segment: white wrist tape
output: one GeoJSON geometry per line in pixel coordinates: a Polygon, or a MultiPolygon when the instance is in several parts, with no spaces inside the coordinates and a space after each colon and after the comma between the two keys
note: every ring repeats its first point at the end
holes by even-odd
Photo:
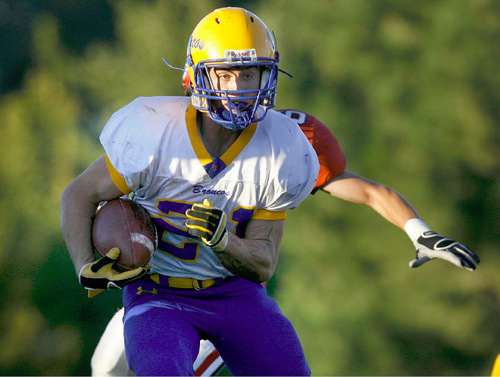
{"type": "Polygon", "coordinates": [[[404,228],[405,231],[409,237],[412,241],[413,243],[423,232],[427,231],[430,231],[431,229],[422,219],[418,218],[412,218],[405,223],[404,228]]]}

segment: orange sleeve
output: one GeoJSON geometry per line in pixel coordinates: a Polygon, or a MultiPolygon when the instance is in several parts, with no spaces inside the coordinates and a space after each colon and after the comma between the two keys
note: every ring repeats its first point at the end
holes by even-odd
{"type": "Polygon", "coordinates": [[[338,141],[327,126],[314,116],[292,109],[278,110],[297,122],[317,153],[320,165],[320,170],[314,189],[314,191],[345,171],[346,167],[345,157],[341,149],[338,141]]]}

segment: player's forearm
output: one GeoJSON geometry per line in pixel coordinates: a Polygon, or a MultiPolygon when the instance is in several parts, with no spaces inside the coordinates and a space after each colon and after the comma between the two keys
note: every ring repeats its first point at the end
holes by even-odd
{"type": "Polygon", "coordinates": [[[82,200],[74,184],[70,184],[64,191],[61,197],[61,225],[62,233],[64,238],[72,261],[75,267],[77,275],[83,266],[88,263],[94,261],[93,249],[91,239],[91,232],[92,216],[94,215],[97,204],[82,200]]]}
{"type": "Polygon", "coordinates": [[[229,234],[228,244],[224,250],[215,253],[222,265],[231,272],[237,276],[259,283],[269,280],[273,274],[278,260],[279,248],[283,234],[283,221],[258,221],[251,224],[247,227],[247,238],[240,238],[233,234],[229,234]]]}
{"type": "Polygon", "coordinates": [[[120,191],[115,185],[109,173],[104,155],[93,163],[81,174],[66,187],[61,196],[61,222],[62,232],[67,245],[70,256],[75,266],[75,269],[78,275],[81,268],[88,263],[94,261],[94,255],[91,237],[92,220],[95,214],[96,209],[100,202],[118,197],[122,195],[120,191]]]}
{"type": "Polygon", "coordinates": [[[228,245],[224,251],[216,252],[215,253],[220,263],[228,270],[237,276],[259,283],[266,281],[273,275],[276,263],[272,259],[269,254],[270,247],[266,241],[250,241],[238,238],[237,236],[230,235],[230,239],[228,245]]]}
{"type": "Polygon", "coordinates": [[[375,184],[371,190],[367,205],[368,205],[388,221],[402,229],[408,220],[419,217],[417,213],[408,201],[398,193],[391,188],[380,184],[375,184]]]}
{"type": "Polygon", "coordinates": [[[403,229],[405,224],[409,219],[418,217],[417,213],[406,199],[390,187],[384,185],[367,179],[351,172],[346,171],[329,182],[321,189],[335,197],[352,202],[362,204],[369,206],[382,216],[383,218],[402,229],[403,229]]]}

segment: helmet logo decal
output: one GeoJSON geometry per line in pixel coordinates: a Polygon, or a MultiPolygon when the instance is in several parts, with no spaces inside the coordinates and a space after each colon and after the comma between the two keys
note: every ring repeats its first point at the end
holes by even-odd
{"type": "Polygon", "coordinates": [[[249,49],[247,50],[225,50],[224,55],[224,59],[229,62],[233,61],[233,59],[237,59],[250,58],[251,61],[257,61],[257,53],[255,49],[249,49]]]}
{"type": "Polygon", "coordinates": [[[205,42],[199,38],[192,38],[191,37],[190,46],[192,49],[196,49],[203,50],[205,47],[205,42]]]}

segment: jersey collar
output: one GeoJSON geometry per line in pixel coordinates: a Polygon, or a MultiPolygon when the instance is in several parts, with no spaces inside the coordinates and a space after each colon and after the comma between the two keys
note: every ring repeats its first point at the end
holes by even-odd
{"type": "Polygon", "coordinates": [[[189,105],[186,111],[186,121],[188,133],[191,141],[192,146],[201,164],[209,176],[213,178],[225,169],[234,160],[250,141],[255,133],[257,128],[257,123],[252,123],[242,131],[237,139],[225,153],[219,158],[212,158],[206,149],[201,139],[197,128],[196,119],[196,109],[191,105],[189,105]]]}

